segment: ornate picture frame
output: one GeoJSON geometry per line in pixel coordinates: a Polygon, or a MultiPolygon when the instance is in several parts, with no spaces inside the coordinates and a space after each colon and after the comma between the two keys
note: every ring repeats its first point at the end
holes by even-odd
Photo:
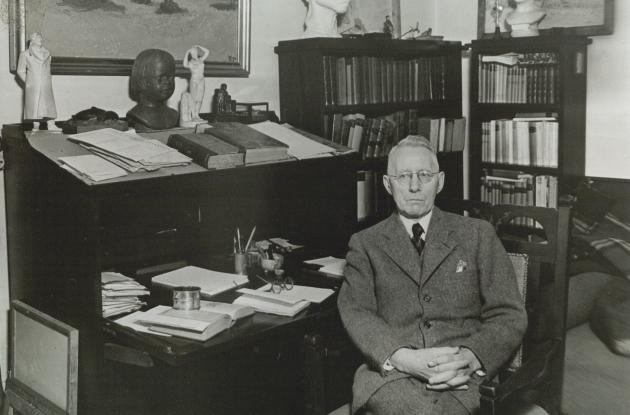
{"type": "Polygon", "coordinates": [[[160,48],[168,51],[176,58],[178,76],[188,73],[181,63],[184,53],[196,43],[211,50],[205,66],[205,76],[238,77],[249,77],[250,65],[251,0],[216,0],[209,2],[199,2],[195,0],[167,0],[148,2],[125,0],[109,0],[98,2],[91,0],[8,0],[9,12],[9,66],[12,73],[16,72],[19,53],[26,49],[26,41],[31,32],[42,32],[44,45],[52,53],[52,75],[104,75],[129,76],[134,58],[140,51],[150,48],[160,48]]]}
{"type": "MultiPolygon", "coordinates": [[[[544,35],[550,32],[558,32],[564,34],[591,36],[612,34],[614,26],[614,0],[537,0],[548,13],[539,25],[540,34],[544,35]]],[[[504,21],[506,13],[514,7],[512,0],[478,0],[478,39],[495,37],[495,23],[494,10],[497,4],[501,10],[499,17],[499,25],[502,37],[509,36],[504,21]]]]}

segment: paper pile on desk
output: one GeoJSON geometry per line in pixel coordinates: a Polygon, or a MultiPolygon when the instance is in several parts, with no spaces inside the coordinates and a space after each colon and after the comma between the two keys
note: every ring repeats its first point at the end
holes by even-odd
{"type": "Polygon", "coordinates": [[[236,290],[243,295],[234,300],[234,304],[250,306],[259,312],[288,316],[294,316],[298,313],[306,308],[311,302],[320,303],[333,294],[334,291],[330,289],[296,285],[290,290],[283,289],[280,293],[274,293],[269,290],[271,285],[268,284],[256,290],[245,288],[236,290]]]}
{"type": "Polygon", "coordinates": [[[330,156],[337,152],[334,148],[320,143],[311,139],[300,133],[285,126],[270,121],[266,121],[248,125],[256,130],[288,145],[288,154],[298,159],[304,159],[317,157],[330,156]]]}
{"type": "Polygon", "coordinates": [[[134,172],[142,170],[151,171],[164,167],[180,166],[189,164],[191,159],[163,143],[157,140],[144,138],[133,132],[123,132],[110,128],[106,128],[68,136],[70,140],[76,142],[93,153],[105,159],[130,172],[134,172]]]}
{"type": "Polygon", "coordinates": [[[119,273],[111,272],[101,272],[102,309],[104,317],[109,317],[137,310],[147,303],[140,300],[139,297],[149,295],[150,291],[144,286],[133,279],[119,273]]]}
{"type": "Polygon", "coordinates": [[[346,260],[344,259],[338,258],[331,256],[321,258],[304,261],[304,263],[313,265],[320,266],[318,271],[332,277],[343,277],[346,264],[346,260]]]}
{"type": "Polygon", "coordinates": [[[100,157],[91,154],[89,155],[80,155],[76,156],[60,157],[59,160],[62,164],[62,167],[94,181],[100,181],[128,175],[126,171],[120,167],[100,157]]]}

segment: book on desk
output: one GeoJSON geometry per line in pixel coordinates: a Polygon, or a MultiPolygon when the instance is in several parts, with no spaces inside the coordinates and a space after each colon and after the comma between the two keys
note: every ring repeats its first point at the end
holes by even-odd
{"type": "Polygon", "coordinates": [[[245,164],[281,160],[289,158],[288,151],[288,145],[254,129],[244,124],[236,122],[218,122],[213,124],[211,128],[207,128],[204,132],[215,136],[226,142],[235,146],[244,154],[244,160],[245,164]]]}

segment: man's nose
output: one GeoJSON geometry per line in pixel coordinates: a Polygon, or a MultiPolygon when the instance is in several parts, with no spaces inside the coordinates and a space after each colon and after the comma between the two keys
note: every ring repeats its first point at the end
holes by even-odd
{"type": "Polygon", "coordinates": [[[411,177],[409,185],[409,190],[413,192],[416,192],[421,190],[421,182],[419,179],[418,174],[412,174],[411,177]]]}

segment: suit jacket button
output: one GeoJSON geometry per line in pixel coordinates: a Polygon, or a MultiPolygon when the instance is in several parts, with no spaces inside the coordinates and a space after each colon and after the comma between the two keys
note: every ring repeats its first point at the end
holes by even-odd
{"type": "Polygon", "coordinates": [[[424,295],[423,299],[425,302],[429,302],[433,299],[432,298],[431,296],[427,294],[428,295],[424,295]]]}
{"type": "Polygon", "coordinates": [[[427,320],[427,321],[424,322],[424,324],[426,328],[430,328],[432,327],[432,323],[431,322],[427,320]]]}

